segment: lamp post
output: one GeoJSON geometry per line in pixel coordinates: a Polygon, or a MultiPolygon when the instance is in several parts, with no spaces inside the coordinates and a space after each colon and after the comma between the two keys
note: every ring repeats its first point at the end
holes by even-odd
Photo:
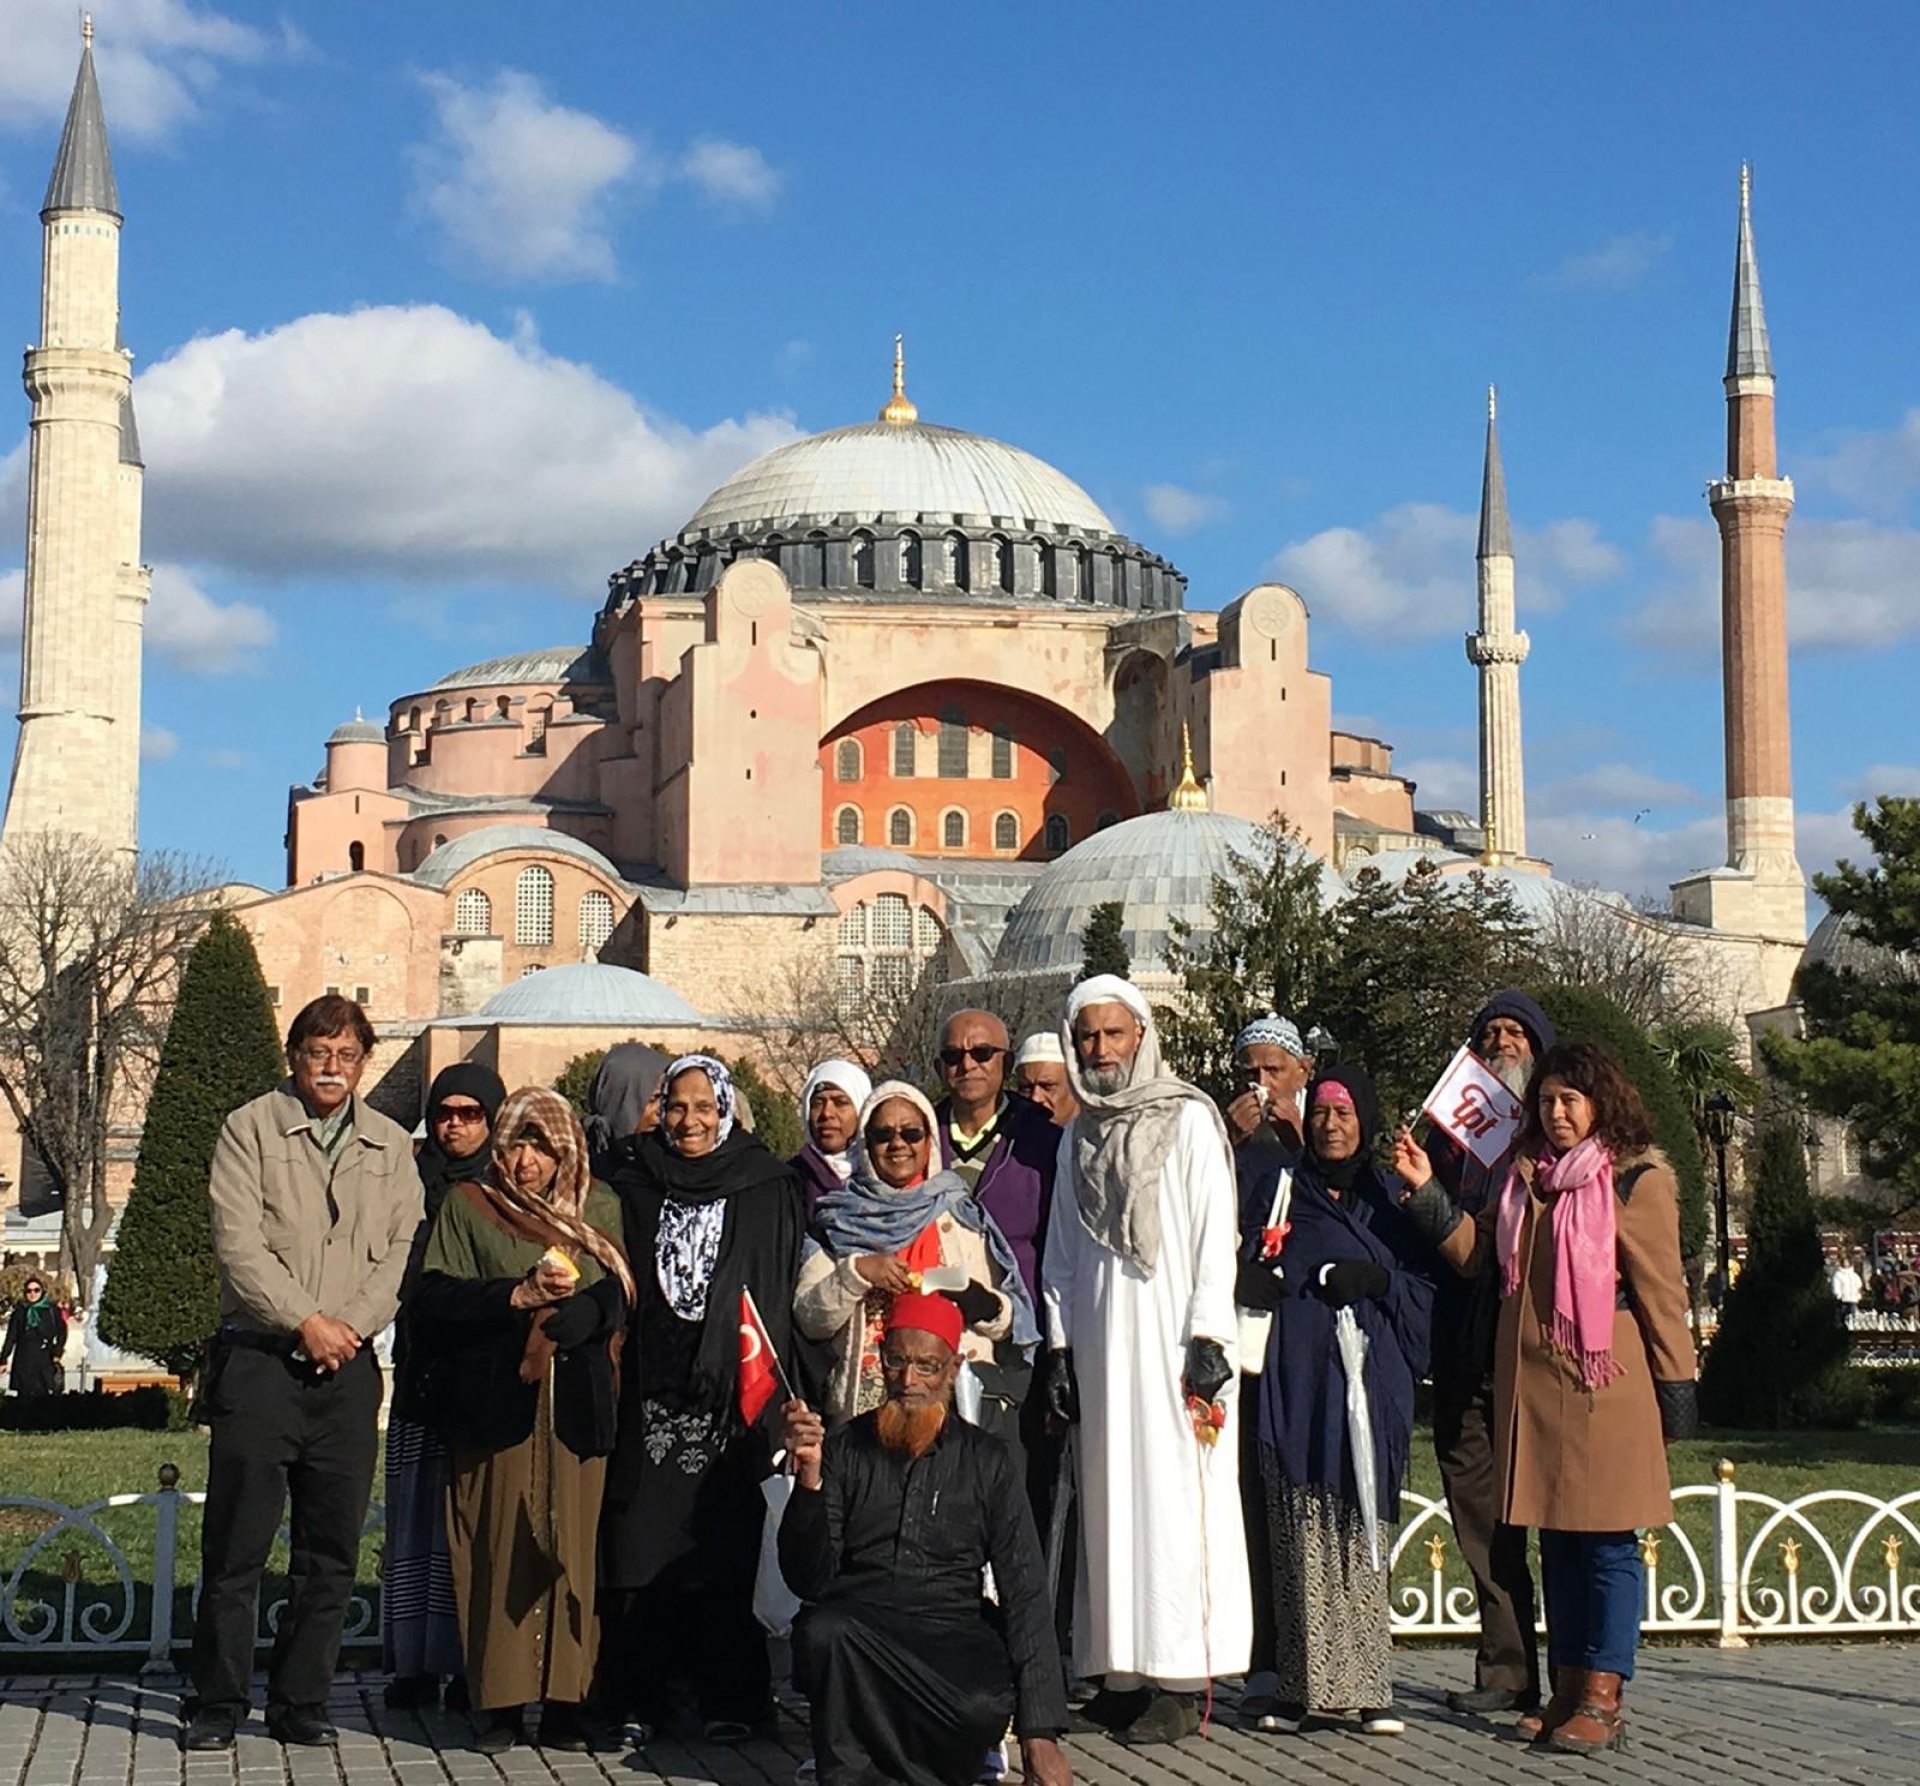
{"type": "Polygon", "coordinates": [[[1726,1154],[1734,1135],[1736,1112],[1734,1103],[1725,1092],[1717,1092],[1706,1100],[1703,1111],[1703,1126],[1715,1153],[1717,1172],[1717,1206],[1718,1268],[1723,1298],[1731,1285],[1731,1254],[1726,1154]]]}

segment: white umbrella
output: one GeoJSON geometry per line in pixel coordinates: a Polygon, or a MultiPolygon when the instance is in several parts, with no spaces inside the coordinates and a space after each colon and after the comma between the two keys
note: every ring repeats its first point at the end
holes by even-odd
{"type": "Polygon", "coordinates": [[[1351,1307],[1342,1307],[1335,1313],[1336,1341],[1347,1384],[1346,1405],[1349,1448],[1356,1478],[1360,1509],[1367,1533],[1370,1567],[1381,1567],[1378,1526],[1378,1500],[1376,1458],[1370,1406],[1365,1383],[1365,1366],[1369,1343],[1351,1307]]]}

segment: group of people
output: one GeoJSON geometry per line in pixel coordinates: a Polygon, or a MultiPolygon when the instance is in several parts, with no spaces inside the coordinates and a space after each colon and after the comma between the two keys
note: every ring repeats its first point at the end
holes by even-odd
{"type": "Polygon", "coordinates": [[[788,1162],[759,1142],[723,1063],[623,1044],[602,1062],[585,1128],[562,1097],[465,1062],[434,1080],[417,1168],[404,1134],[355,1095],[373,1037],[356,1005],[330,995],[293,1020],[287,1085],[233,1114],[219,1143],[211,1185],[224,1317],[201,1401],[213,1438],[189,1748],[228,1747],[247,1708],[254,1592],[287,1493],[293,1494],[291,1592],[268,1667],[268,1728],[289,1743],[332,1741],[325,1705],[373,1471],[379,1374],[368,1339],[399,1314],[388,1438],[384,1631],[393,1702],[468,1704],[489,1751],[536,1737],[542,1748],[600,1748],[634,1723],[740,1741],[772,1719],[765,1558],[776,1558],[822,1786],[882,1779],[960,1786],[992,1771],[1010,1729],[1041,1786],[1065,1786],[1069,1734],[1170,1743],[1200,1728],[1216,1678],[1245,1675],[1241,1717],[1262,1732],[1338,1717],[1373,1735],[1396,1731],[1387,1600],[1388,1548],[1413,1440],[1415,1383],[1432,1374],[1439,1464],[1482,1610],[1478,1678],[1456,1710],[1517,1713],[1537,1743],[1582,1752],[1619,1745],[1639,1623],[1638,1527],[1671,1518],[1663,1443],[1688,1429],[1694,1373],[1672,1177],[1619,1065],[1595,1046],[1561,1046],[1531,999],[1503,992],[1474,1021],[1471,1048],[1526,1104],[1507,1156],[1487,1162],[1433,1133],[1386,1132],[1364,1071],[1313,1062],[1294,1022],[1269,1013],[1235,1041],[1239,1091],[1222,1109],[1163,1063],[1151,1006],[1126,978],[1100,974],[1072,989],[1059,1030],[1014,1041],[989,1012],[955,1012],[934,1062],[943,1096],[830,1059],[804,1085],[805,1147],[788,1162]],[[1541,1706],[1527,1531],[1539,1529],[1553,1693],[1541,1706]]]}

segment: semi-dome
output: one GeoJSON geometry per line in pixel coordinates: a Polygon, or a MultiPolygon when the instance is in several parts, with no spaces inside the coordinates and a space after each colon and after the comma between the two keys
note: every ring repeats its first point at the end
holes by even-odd
{"type": "Polygon", "coordinates": [[[680,1027],[704,1023],[702,1015],[678,994],[642,972],[609,964],[581,963],[550,968],[523,976],[498,992],[470,1017],[450,1020],[466,1027],[506,1024],[563,1027],[634,1027],[652,1024],[680,1027]]]}
{"type": "Polygon", "coordinates": [[[414,871],[414,879],[444,888],[462,871],[490,855],[513,851],[530,851],[569,858],[594,868],[616,883],[623,879],[617,867],[600,851],[574,836],[537,825],[502,823],[472,831],[434,848],[414,871]]]}

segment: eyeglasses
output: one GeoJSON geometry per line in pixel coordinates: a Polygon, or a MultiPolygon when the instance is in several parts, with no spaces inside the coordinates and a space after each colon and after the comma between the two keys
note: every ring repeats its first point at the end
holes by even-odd
{"type": "Polygon", "coordinates": [[[335,1050],[310,1047],[299,1049],[299,1057],[310,1065],[317,1067],[336,1066],[349,1069],[359,1064],[365,1057],[365,1052],[357,1047],[335,1050]]]}
{"type": "Polygon", "coordinates": [[[448,1106],[442,1105],[433,1112],[433,1122],[438,1123],[471,1124],[483,1124],[487,1121],[485,1109],[480,1106],[448,1106]]]}
{"type": "Polygon", "coordinates": [[[879,1355],[883,1371],[896,1376],[910,1376],[924,1382],[936,1380],[946,1367],[946,1361],[907,1357],[891,1350],[885,1350],[879,1355]]]}
{"type": "Polygon", "coordinates": [[[950,1047],[941,1049],[938,1058],[946,1068],[957,1068],[969,1060],[980,1065],[989,1064],[995,1057],[1008,1053],[1008,1049],[1000,1046],[983,1044],[966,1048],[950,1047]]]}
{"type": "Polygon", "coordinates": [[[882,1126],[870,1128],[866,1133],[866,1141],[872,1146],[886,1146],[897,1139],[911,1146],[916,1146],[927,1140],[928,1132],[924,1126],[916,1125],[882,1126]]]}

